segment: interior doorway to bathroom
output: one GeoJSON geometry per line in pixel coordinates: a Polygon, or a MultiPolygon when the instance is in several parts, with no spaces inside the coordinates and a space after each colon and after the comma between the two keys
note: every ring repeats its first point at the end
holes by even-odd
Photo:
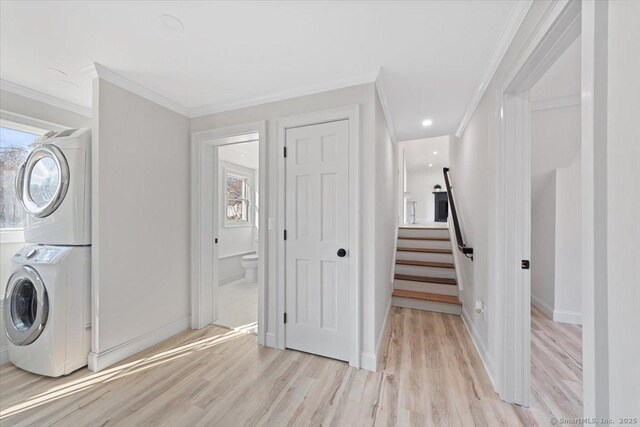
{"type": "Polygon", "coordinates": [[[213,197],[215,248],[214,255],[217,266],[213,272],[214,300],[214,311],[218,313],[213,319],[214,324],[253,333],[257,333],[258,307],[258,260],[260,195],[259,190],[259,145],[258,134],[250,134],[221,139],[214,149],[213,197]]]}

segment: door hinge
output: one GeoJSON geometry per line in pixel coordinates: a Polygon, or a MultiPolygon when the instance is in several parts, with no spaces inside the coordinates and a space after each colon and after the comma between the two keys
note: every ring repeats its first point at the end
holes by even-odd
{"type": "Polygon", "coordinates": [[[284,322],[286,325],[287,321],[287,314],[285,311],[284,316],[284,322]]]}
{"type": "Polygon", "coordinates": [[[218,238],[216,237],[214,241],[215,244],[219,243],[218,242],[218,238]]]}
{"type": "Polygon", "coordinates": [[[285,145],[284,150],[284,158],[288,157],[287,156],[287,148],[285,145]]]}
{"type": "Polygon", "coordinates": [[[285,228],[284,233],[284,240],[287,240],[287,231],[285,228]]]}
{"type": "Polygon", "coordinates": [[[521,268],[524,269],[530,269],[530,261],[528,260],[522,260],[521,263],[521,268]]]}

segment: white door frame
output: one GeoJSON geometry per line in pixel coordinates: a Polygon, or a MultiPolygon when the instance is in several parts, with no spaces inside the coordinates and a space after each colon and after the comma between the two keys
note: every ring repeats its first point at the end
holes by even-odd
{"type": "Polygon", "coordinates": [[[352,309],[349,316],[349,365],[360,368],[360,354],[361,332],[360,317],[362,300],[361,299],[360,220],[360,189],[359,160],[361,143],[360,138],[360,110],[359,105],[348,106],[293,116],[279,119],[275,125],[278,142],[278,166],[277,170],[278,194],[278,240],[276,294],[276,347],[282,349],[286,348],[286,342],[284,318],[285,308],[285,245],[284,241],[285,219],[285,195],[286,191],[285,180],[285,174],[286,168],[284,156],[286,129],[348,119],[349,123],[349,174],[348,191],[350,203],[349,210],[349,305],[352,309]]]}
{"type": "Polygon", "coordinates": [[[258,133],[259,145],[259,188],[260,200],[258,241],[258,343],[264,345],[266,338],[266,317],[267,311],[265,294],[268,201],[267,192],[267,161],[266,154],[267,138],[265,121],[260,121],[193,133],[191,140],[191,290],[191,328],[197,329],[207,326],[217,318],[217,306],[214,302],[218,291],[213,285],[218,265],[217,247],[214,243],[214,222],[217,218],[218,200],[214,201],[214,187],[219,182],[214,173],[216,169],[217,153],[215,147],[229,143],[227,138],[254,133],[258,133]],[[210,183],[211,187],[207,188],[205,182],[210,183]]]}
{"type": "MultiPolygon", "coordinates": [[[[495,314],[490,320],[489,331],[495,357],[494,385],[501,398],[506,401],[528,406],[530,393],[530,270],[521,269],[521,260],[530,260],[530,208],[531,204],[530,183],[530,112],[528,98],[529,90],[577,37],[581,30],[581,2],[573,0],[550,2],[533,32],[497,86],[497,127],[499,134],[496,161],[496,202],[493,246],[492,251],[494,263],[490,272],[489,283],[494,283],[493,305],[495,314]]],[[[587,167],[582,170],[582,180],[586,183],[593,183],[593,175],[587,167]]],[[[594,46],[583,43],[582,55],[594,46]]],[[[592,119],[582,114],[583,128],[592,119]]],[[[594,315],[583,309],[583,317],[594,315]]],[[[589,241],[589,236],[583,236],[583,245],[589,241]]],[[[588,150],[583,138],[583,150],[588,150]]],[[[583,94],[589,89],[583,85],[583,94]]],[[[583,205],[583,217],[586,212],[583,205]]]]}

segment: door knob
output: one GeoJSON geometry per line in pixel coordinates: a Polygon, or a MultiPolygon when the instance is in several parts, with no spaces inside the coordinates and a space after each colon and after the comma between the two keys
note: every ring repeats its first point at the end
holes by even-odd
{"type": "Polygon", "coordinates": [[[345,249],[341,248],[337,251],[338,258],[339,257],[345,257],[346,253],[347,253],[345,249]]]}

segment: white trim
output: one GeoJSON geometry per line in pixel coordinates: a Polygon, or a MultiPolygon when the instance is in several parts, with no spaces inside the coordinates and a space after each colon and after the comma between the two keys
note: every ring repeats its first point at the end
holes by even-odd
{"type": "Polygon", "coordinates": [[[571,95],[567,96],[557,97],[534,101],[530,101],[530,111],[537,111],[551,109],[568,107],[573,106],[579,106],[581,102],[580,95],[571,95]]]}
{"type": "Polygon", "coordinates": [[[92,110],[90,108],[66,101],[56,97],[42,93],[37,91],[5,80],[0,80],[0,89],[21,96],[62,109],[90,118],[92,117],[92,110]]]}
{"type": "Polygon", "coordinates": [[[531,296],[531,302],[533,306],[534,306],[544,313],[550,319],[554,319],[554,312],[553,308],[541,299],[532,293],[531,296]]]}
{"type": "Polygon", "coordinates": [[[490,357],[487,351],[487,348],[474,324],[471,320],[463,305],[462,310],[462,316],[463,322],[470,336],[489,378],[495,389],[496,386],[493,374],[493,365],[490,357]]]}
{"type": "Polygon", "coordinates": [[[516,2],[502,32],[495,50],[485,70],[479,87],[470,102],[455,134],[459,138],[463,133],[492,79],[517,32],[521,25],[534,0],[525,0],[516,2]]]}
{"type": "Polygon", "coordinates": [[[7,127],[26,132],[40,135],[44,135],[47,131],[54,130],[54,131],[63,130],[69,128],[62,125],[38,119],[4,110],[0,110],[0,126],[7,127]]]}
{"type": "Polygon", "coordinates": [[[387,98],[383,75],[383,70],[381,67],[375,80],[375,84],[382,107],[385,118],[387,123],[387,127],[392,143],[396,145],[397,141],[395,128],[390,106],[387,98]]]}
{"type": "Polygon", "coordinates": [[[242,279],[246,276],[244,272],[240,272],[226,277],[220,278],[218,280],[218,287],[226,285],[226,284],[234,282],[242,279]]]}
{"type": "Polygon", "coordinates": [[[389,325],[388,321],[392,305],[392,299],[390,296],[389,301],[382,327],[377,340],[374,353],[366,352],[362,352],[361,357],[361,368],[370,371],[377,372],[378,368],[378,362],[383,360],[383,355],[380,354],[381,350],[385,350],[383,343],[387,334],[387,329],[389,325]]]}
{"type": "Polygon", "coordinates": [[[143,335],[135,338],[108,350],[97,353],[91,352],[88,357],[88,366],[90,370],[96,372],[101,370],[127,358],[169,338],[187,329],[190,323],[190,317],[187,316],[165,326],[143,335]]]}
{"type": "Polygon", "coordinates": [[[530,108],[528,98],[529,90],[564,51],[580,35],[580,24],[581,2],[573,0],[560,0],[546,4],[537,21],[533,23],[529,36],[515,54],[500,80],[496,84],[496,127],[498,131],[495,170],[495,188],[496,202],[492,227],[491,249],[488,256],[494,261],[490,266],[489,283],[495,283],[490,301],[493,309],[488,330],[496,369],[494,386],[501,398],[507,402],[527,406],[530,398],[531,345],[530,310],[531,301],[530,282],[530,271],[519,268],[521,259],[530,259],[530,206],[531,202],[530,187],[530,108]]]}
{"type": "Polygon", "coordinates": [[[362,84],[372,83],[376,81],[379,71],[374,72],[342,79],[335,80],[331,82],[310,85],[278,92],[268,95],[245,100],[220,102],[193,108],[188,111],[188,117],[193,118],[259,105],[288,99],[310,95],[362,84]]]}
{"type": "Polygon", "coordinates": [[[582,317],[581,313],[561,310],[554,310],[551,318],[552,318],[554,322],[569,323],[571,324],[582,325],[582,317]]]}
{"type": "Polygon", "coordinates": [[[269,332],[266,334],[265,345],[265,346],[273,348],[276,348],[277,346],[275,334],[273,332],[269,332]]]}
{"type": "Polygon", "coordinates": [[[266,260],[268,239],[267,229],[269,206],[269,184],[267,178],[272,166],[267,159],[268,138],[266,120],[197,132],[191,135],[191,314],[191,328],[200,329],[212,323],[216,318],[217,305],[213,304],[217,291],[217,286],[213,286],[218,264],[217,247],[213,242],[212,228],[217,220],[218,202],[213,200],[214,194],[207,202],[207,206],[203,206],[202,191],[202,182],[205,171],[210,176],[212,185],[217,189],[217,182],[212,175],[217,163],[217,146],[227,144],[230,137],[258,133],[259,149],[259,194],[263,195],[259,212],[258,247],[258,343],[264,345],[267,340],[267,322],[268,302],[266,286],[267,278],[266,260]],[[202,218],[211,218],[204,222],[202,218]]]}
{"type": "MultiPolygon", "coordinates": [[[[0,229],[0,244],[17,243],[25,243],[24,233],[24,229],[0,229]]],[[[1,285],[4,286],[4,284],[1,285]]]]}
{"type": "Polygon", "coordinates": [[[360,237],[361,236],[360,221],[361,190],[360,185],[360,152],[361,148],[360,125],[360,106],[356,105],[335,108],[278,119],[275,125],[278,140],[276,154],[278,161],[277,173],[278,203],[278,233],[275,311],[276,319],[276,336],[277,348],[285,349],[286,343],[284,318],[285,306],[285,246],[283,236],[285,228],[285,160],[283,154],[285,143],[286,129],[347,119],[349,123],[349,174],[348,191],[350,203],[348,216],[349,224],[349,307],[354,308],[350,311],[349,330],[349,365],[360,369],[361,322],[362,300],[360,237]]]}
{"type": "Polygon", "coordinates": [[[99,78],[109,82],[138,95],[146,99],[186,117],[190,117],[189,113],[189,109],[174,101],[156,92],[130,80],[123,76],[98,63],[95,62],[82,70],[91,78],[99,78]]]}

